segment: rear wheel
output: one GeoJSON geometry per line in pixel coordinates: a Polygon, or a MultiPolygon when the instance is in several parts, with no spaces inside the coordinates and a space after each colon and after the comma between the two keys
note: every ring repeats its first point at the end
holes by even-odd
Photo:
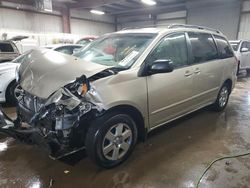
{"type": "Polygon", "coordinates": [[[247,75],[250,75],[250,69],[246,69],[247,73],[247,75]]]}
{"type": "Polygon", "coordinates": [[[119,113],[110,113],[105,115],[96,121],[92,123],[87,133],[85,144],[87,153],[90,158],[98,165],[105,168],[111,168],[116,166],[120,164],[126,160],[133,150],[135,145],[137,141],[137,128],[133,119],[129,116],[125,114],[119,113]]]}
{"type": "Polygon", "coordinates": [[[230,89],[229,84],[225,83],[221,88],[217,97],[217,99],[215,103],[213,105],[213,109],[216,111],[220,111],[224,110],[227,105],[229,98],[230,93],[230,89]]]}
{"type": "Polygon", "coordinates": [[[10,83],[6,90],[6,95],[5,93],[6,98],[6,102],[11,105],[15,105],[17,101],[14,93],[16,86],[17,88],[17,83],[14,81],[10,83]]]}

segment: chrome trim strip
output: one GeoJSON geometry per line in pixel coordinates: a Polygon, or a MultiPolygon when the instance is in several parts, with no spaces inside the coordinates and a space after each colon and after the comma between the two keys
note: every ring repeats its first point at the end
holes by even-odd
{"type": "Polygon", "coordinates": [[[173,121],[180,118],[185,116],[189,114],[205,107],[214,103],[212,102],[208,103],[206,105],[202,105],[202,106],[188,112],[174,118],[167,121],[163,123],[161,123],[155,126],[150,128],[148,132],[149,132],[157,128],[173,121]]]}
{"type": "Polygon", "coordinates": [[[197,95],[193,96],[189,98],[178,102],[162,108],[154,111],[150,114],[152,115],[168,109],[176,106],[186,102],[193,99],[201,96],[214,91],[218,89],[220,87],[216,87],[216,88],[211,89],[201,93],[197,95]]]}

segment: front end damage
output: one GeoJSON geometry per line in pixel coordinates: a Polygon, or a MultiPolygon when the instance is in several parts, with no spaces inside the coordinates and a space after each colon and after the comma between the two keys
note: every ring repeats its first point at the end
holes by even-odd
{"type": "Polygon", "coordinates": [[[17,108],[17,117],[13,122],[0,108],[0,131],[5,133],[14,138],[26,143],[36,144],[48,150],[52,158],[57,159],[84,148],[84,142],[86,133],[90,123],[94,119],[103,114],[105,108],[98,94],[93,86],[91,86],[87,78],[83,75],[75,80],[75,81],[61,88],[48,97],[48,99],[41,99],[32,95],[21,88],[21,86],[18,86],[15,92],[18,101],[17,108]]]}

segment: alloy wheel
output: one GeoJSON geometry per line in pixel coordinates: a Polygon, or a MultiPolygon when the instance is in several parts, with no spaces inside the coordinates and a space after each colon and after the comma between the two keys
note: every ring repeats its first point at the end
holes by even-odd
{"type": "Polygon", "coordinates": [[[220,107],[224,107],[226,105],[228,98],[228,89],[225,85],[221,90],[219,96],[219,105],[220,107]]]}
{"type": "Polygon", "coordinates": [[[109,160],[113,160],[113,161],[121,159],[128,151],[131,146],[133,137],[132,132],[130,128],[127,124],[123,123],[118,123],[110,128],[106,134],[103,140],[102,149],[104,157],[109,160]]]}

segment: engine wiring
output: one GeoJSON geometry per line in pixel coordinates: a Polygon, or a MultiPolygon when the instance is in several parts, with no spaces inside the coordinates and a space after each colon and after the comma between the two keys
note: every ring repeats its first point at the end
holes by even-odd
{"type": "Polygon", "coordinates": [[[247,151],[249,152],[239,154],[231,155],[218,158],[210,162],[209,164],[205,169],[197,181],[195,188],[199,188],[199,185],[202,179],[206,173],[212,166],[213,164],[219,161],[226,159],[236,158],[245,156],[250,155],[250,151],[247,151]]]}

